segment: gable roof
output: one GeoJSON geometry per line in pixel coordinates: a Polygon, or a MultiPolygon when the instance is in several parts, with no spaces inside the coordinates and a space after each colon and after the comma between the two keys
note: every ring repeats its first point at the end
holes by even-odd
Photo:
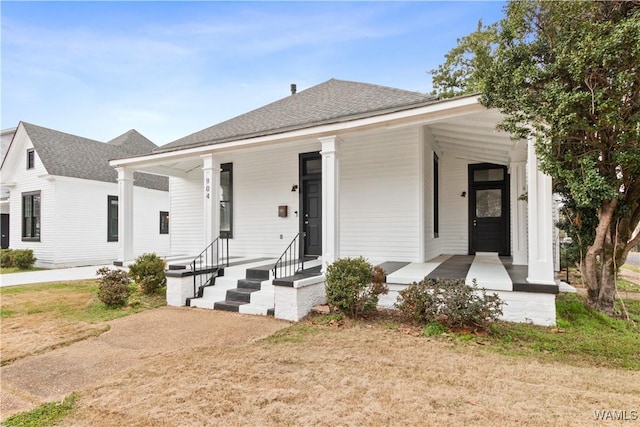
{"type": "Polygon", "coordinates": [[[384,114],[423,106],[437,101],[437,97],[420,93],[371,84],[332,79],[262,107],[187,136],[165,145],[153,151],[160,152],[210,145],[241,139],[269,135],[321,125],[341,122],[384,114]]]}
{"type": "MultiPolygon", "coordinates": [[[[106,143],[101,142],[23,122],[21,122],[47,172],[52,175],[69,177],[108,182],[117,182],[117,171],[109,165],[109,160],[135,155],[149,154],[157,146],[134,130],[128,132],[106,143]]],[[[140,173],[134,173],[134,185],[157,190],[168,191],[168,178],[140,173]]]]}
{"type": "Polygon", "coordinates": [[[122,148],[124,151],[129,152],[133,155],[142,154],[146,154],[151,152],[158,147],[151,141],[134,129],[132,129],[127,132],[107,142],[107,144],[122,148]]]}

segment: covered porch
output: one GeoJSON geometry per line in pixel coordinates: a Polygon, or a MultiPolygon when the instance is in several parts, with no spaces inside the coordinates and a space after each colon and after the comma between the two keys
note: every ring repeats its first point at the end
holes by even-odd
{"type": "MultiPolygon", "coordinates": [[[[316,255],[321,271],[338,258],[364,256],[373,264],[387,265],[390,284],[400,286],[449,269],[452,275],[477,274],[493,266],[495,277],[488,273],[478,285],[499,292],[519,294],[527,301],[558,292],[554,277],[551,179],[539,171],[533,141],[512,140],[509,134],[495,130],[501,114],[478,105],[477,97],[463,97],[380,114],[356,115],[349,119],[291,128],[276,128],[259,133],[206,139],[226,129],[226,122],[183,139],[190,144],[162,149],[152,155],[113,161],[119,177],[119,207],[120,263],[133,261],[131,212],[134,202],[131,191],[134,171],[170,176],[170,235],[172,256],[194,257],[217,238],[228,238],[230,256],[251,259],[278,259],[289,243],[304,234],[301,256],[316,255]],[[495,251],[503,257],[488,258],[482,253],[495,251]]],[[[336,90],[336,98],[327,100],[324,93],[321,102],[341,102],[343,93],[336,90]]],[[[310,284],[308,278],[292,281],[291,288],[310,284]]],[[[251,112],[230,121],[241,123],[255,114],[251,112]]],[[[304,99],[300,93],[283,102],[294,103],[304,99]]],[[[282,106],[276,102],[265,109],[282,106]]],[[[555,306],[546,299],[547,309],[555,306]]]]}

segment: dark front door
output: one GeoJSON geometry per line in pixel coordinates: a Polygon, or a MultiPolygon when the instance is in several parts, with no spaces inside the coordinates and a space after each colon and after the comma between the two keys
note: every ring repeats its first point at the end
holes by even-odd
{"type": "Polygon", "coordinates": [[[500,255],[506,256],[510,254],[509,241],[509,198],[507,169],[503,166],[490,164],[475,164],[469,166],[469,208],[470,228],[469,251],[471,255],[477,252],[496,252],[500,255]]]}
{"type": "Polygon", "coordinates": [[[0,246],[3,250],[9,247],[9,214],[0,214],[0,233],[1,237],[0,246]]]}
{"type": "Polygon", "coordinates": [[[319,153],[306,153],[300,155],[300,201],[302,213],[301,216],[301,232],[307,233],[304,242],[304,251],[305,255],[321,256],[322,250],[322,181],[321,177],[322,167],[322,160],[319,153]]]}

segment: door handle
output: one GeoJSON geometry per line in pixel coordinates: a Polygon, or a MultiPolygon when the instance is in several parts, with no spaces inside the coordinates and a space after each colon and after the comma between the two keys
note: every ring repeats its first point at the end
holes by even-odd
{"type": "Polygon", "coordinates": [[[473,225],[474,227],[477,226],[477,219],[474,219],[473,221],[473,225]]]}

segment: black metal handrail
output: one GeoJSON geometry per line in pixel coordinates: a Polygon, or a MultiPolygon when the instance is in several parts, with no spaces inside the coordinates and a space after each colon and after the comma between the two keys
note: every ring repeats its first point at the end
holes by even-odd
{"type": "Polygon", "coordinates": [[[306,236],[306,233],[302,232],[297,234],[275,264],[272,270],[273,272],[273,279],[291,276],[304,269],[304,240],[306,236]]]}
{"type": "Polygon", "coordinates": [[[203,288],[213,284],[220,270],[224,267],[229,265],[229,247],[228,238],[221,235],[217,238],[190,263],[193,274],[194,298],[201,297],[203,288]]]}

